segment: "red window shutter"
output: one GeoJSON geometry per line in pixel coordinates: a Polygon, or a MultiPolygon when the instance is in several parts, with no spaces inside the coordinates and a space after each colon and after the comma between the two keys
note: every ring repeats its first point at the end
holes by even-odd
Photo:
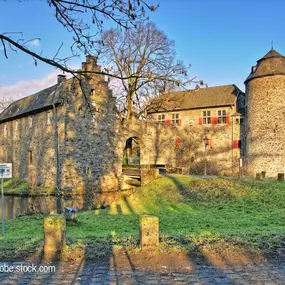
{"type": "Polygon", "coordinates": [[[203,118],[199,118],[199,124],[202,125],[203,123],[203,118]]]}
{"type": "Polygon", "coordinates": [[[178,137],[177,136],[175,143],[176,147],[179,147],[181,144],[181,139],[178,137]]]}
{"type": "Polygon", "coordinates": [[[208,146],[212,146],[212,139],[209,139],[208,142],[208,146]]]}
{"type": "Polygon", "coordinates": [[[239,140],[234,140],[233,143],[233,148],[235,149],[239,148],[239,140]]]}
{"type": "Polygon", "coordinates": [[[165,124],[168,125],[170,125],[171,124],[171,120],[165,120],[165,124]]]}
{"type": "Polygon", "coordinates": [[[230,123],[230,116],[226,116],[226,123],[230,123]]]}
{"type": "Polygon", "coordinates": [[[218,118],[216,117],[212,117],[211,120],[211,124],[217,124],[218,122],[218,118]]]}

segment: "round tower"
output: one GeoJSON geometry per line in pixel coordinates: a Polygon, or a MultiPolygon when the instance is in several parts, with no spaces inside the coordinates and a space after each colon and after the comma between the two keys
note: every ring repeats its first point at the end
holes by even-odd
{"type": "Polygon", "coordinates": [[[245,82],[246,88],[246,116],[247,118],[246,155],[248,159],[248,173],[251,175],[265,171],[267,176],[272,177],[276,177],[278,173],[285,172],[285,57],[280,54],[272,48],[264,57],[257,61],[257,65],[252,67],[252,70],[245,82]]]}

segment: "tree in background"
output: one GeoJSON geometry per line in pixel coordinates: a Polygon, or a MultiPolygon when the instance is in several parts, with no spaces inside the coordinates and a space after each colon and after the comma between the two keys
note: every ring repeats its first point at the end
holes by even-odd
{"type": "MultiPolygon", "coordinates": [[[[120,28],[124,29],[133,28],[137,20],[147,20],[146,12],[155,10],[158,7],[150,5],[145,0],[45,0],[51,9],[55,14],[55,19],[66,29],[70,32],[73,39],[73,43],[70,47],[70,56],[63,58],[59,55],[64,43],[59,44],[57,50],[52,58],[46,57],[41,53],[36,53],[28,48],[28,43],[36,39],[25,39],[23,32],[4,31],[0,32],[0,48],[2,44],[4,58],[8,59],[11,53],[20,51],[30,55],[34,60],[35,66],[40,61],[60,69],[65,72],[71,73],[75,75],[83,72],[70,68],[68,64],[70,59],[82,53],[95,55],[99,52],[94,49],[94,44],[98,36],[103,30],[105,20],[109,20],[117,24],[120,28]]],[[[93,72],[94,73],[104,74],[104,72],[93,72]]]]}
{"type": "Polygon", "coordinates": [[[13,101],[14,100],[10,98],[0,97],[0,113],[4,111],[4,109],[6,109],[13,101]]]}
{"type": "Polygon", "coordinates": [[[105,70],[115,75],[111,80],[111,85],[118,100],[119,108],[126,118],[130,119],[133,114],[140,116],[145,113],[147,107],[153,97],[159,95],[164,92],[179,88],[184,88],[190,83],[194,81],[194,78],[189,79],[187,75],[187,70],[183,63],[175,60],[175,47],[174,42],[167,37],[164,32],[158,29],[154,23],[149,22],[145,23],[141,22],[136,25],[136,29],[129,29],[122,31],[119,29],[110,29],[104,33],[98,47],[101,52],[101,59],[104,59],[105,70]]]}

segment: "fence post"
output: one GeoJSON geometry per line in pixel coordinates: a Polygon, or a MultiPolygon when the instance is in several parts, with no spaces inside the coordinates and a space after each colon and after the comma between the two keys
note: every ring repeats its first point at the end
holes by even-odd
{"type": "Polygon", "coordinates": [[[52,215],[44,219],[44,257],[48,259],[56,259],[62,252],[63,248],[65,245],[65,240],[66,224],[65,217],[62,215],[52,215]]]}
{"type": "Polygon", "coordinates": [[[140,218],[140,240],[141,248],[142,250],[147,249],[158,247],[159,243],[159,218],[155,216],[145,215],[141,215],[140,218]]]}

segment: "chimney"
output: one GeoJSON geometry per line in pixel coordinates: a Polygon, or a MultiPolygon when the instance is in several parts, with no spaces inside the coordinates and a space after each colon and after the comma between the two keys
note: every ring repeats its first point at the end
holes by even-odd
{"type": "Polygon", "coordinates": [[[86,58],[86,62],[82,62],[82,71],[93,71],[94,69],[97,65],[97,58],[95,56],[87,55],[86,58]]]}
{"type": "Polygon", "coordinates": [[[86,57],[86,61],[87,63],[91,63],[93,66],[97,65],[97,58],[96,57],[91,55],[87,55],[86,57]]]}
{"type": "Polygon", "coordinates": [[[65,81],[66,80],[66,76],[62,74],[59,74],[57,77],[57,83],[58,85],[65,81]]]}

